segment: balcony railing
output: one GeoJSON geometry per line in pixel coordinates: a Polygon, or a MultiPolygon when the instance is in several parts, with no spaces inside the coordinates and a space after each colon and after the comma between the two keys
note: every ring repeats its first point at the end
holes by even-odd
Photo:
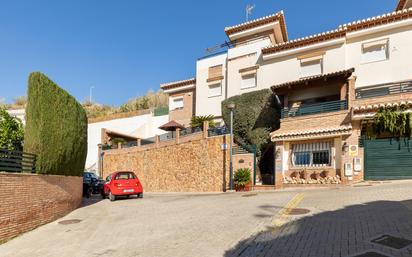
{"type": "Polygon", "coordinates": [[[348,109],[348,105],[347,100],[341,100],[337,101],[330,101],[321,103],[311,104],[305,104],[298,107],[290,108],[284,108],[281,112],[281,118],[285,118],[299,116],[310,115],[314,114],[331,112],[343,110],[347,110],[348,109]]]}
{"type": "Polygon", "coordinates": [[[412,81],[403,81],[405,82],[391,83],[383,84],[364,87],[356,89],[356,99],[362,99],[376,97],[389,95],[403,93],[411,93],[412,91],[412,81]]]}

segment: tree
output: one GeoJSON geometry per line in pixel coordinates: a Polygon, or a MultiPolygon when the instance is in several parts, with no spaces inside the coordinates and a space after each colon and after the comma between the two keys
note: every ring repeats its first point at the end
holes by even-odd
{"type": "Polygon", "coordinates": [[[37,154],[36,168],[38,173],[64,175],[81,176],[83,172],[87,153],[87,120],[86,113],[82,106],[69,94],[58,86],[42,73],[36,72],[29,75],[28,96],[28,101],[26,111],[26,125],[24,151],[37,154]]]}
{"type": "Polygon", "coordinates": [[[222,102],[222,114],[225,124],[230,124],[230,111],[227,107],[229,103],[235,103],[234,116],[234,123],[233,128],[235,141],[242,146],[249,145],[257,145],[257,156],[259,157],[271,143],[269,133],[279,128],[280,124],[280,113],[273,94],[268,88],[263,90],[251,92],[229,98],[222,102]]]}
{"type": "Polygon", "coordinates": [[[214,120],[215,117],[212,115],[206,115],[204,116],[193,116],[191,119],[191,127],[194,128],[202,128],[205,121],[208,121],[209,123],[209,127],[213,128],[214,126],[215,128],[216,124],[214,120]]]}
{"type": "Polygon", "coordinates": [[[11,150],[22,150],[23,146],[24,132],[22,123],[20,119],[12,117],[4,108],[0,108],[0,148],[11,150]]]}

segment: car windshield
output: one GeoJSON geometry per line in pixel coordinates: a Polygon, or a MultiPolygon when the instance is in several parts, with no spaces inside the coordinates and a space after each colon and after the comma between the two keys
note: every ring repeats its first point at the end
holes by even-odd
{"type": "Polygon", "coordinates": [[[121,172],[117,174],[115,178],[115,180],[128,179],[134,179],[136,178],[134,174],[130,172],[121,172]]]}

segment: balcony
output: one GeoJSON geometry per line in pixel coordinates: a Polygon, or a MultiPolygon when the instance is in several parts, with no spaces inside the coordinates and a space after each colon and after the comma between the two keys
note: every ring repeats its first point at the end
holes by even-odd
{"type": "Polygon", "coordinates": [[[347,100],[340,100],[338,101],[331,101],[319,103],[311,104],[304,104],[298,107],[288,108],[286,108],[282,109],[281,114],[281,118],[286,118],[298,116],[310,115],[322,113],[333,112],[337,111],[346,110],[348,109],[348,104],[347,100]]]}
{"type": "Polygon", "coordinates": [[[412,81],[402,81],[404,82],[382,84],[364,87],[359,88],[355,90],[356,92],[356,99],[359,100],[363,99],[370,98],[385,96],[397,94],[408,93],[412,93],[412,81]]]}

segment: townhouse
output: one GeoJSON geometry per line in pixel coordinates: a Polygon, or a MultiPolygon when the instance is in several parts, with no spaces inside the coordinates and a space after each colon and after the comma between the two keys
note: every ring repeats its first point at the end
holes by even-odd
{"type": "Polygon", "coordinates": [[[193,115],[215,115],[219,122],[221,115],[221,102],[229,97],[257,90],[271,88],[281,108],[280,128],[269,135],[276,146],[274,183],[278,186],[296,182],[292,177],[300,177],[299,183],[308,183],[309,178],[334,177],[336,183],[348,183],[365,179],[412,178],[412,156],[408,148],[409,140],[398,140],[392,135],[386,135],[382,138],[366,138],[366,132],[373,122],[373,117],[380,108],[387,106],[402,106],[409,111],[412,106],[412,71],[409,67],[412,63],[412,0],[399,1],[394,12],[341,25],[337,29],[306,37],[292,40],[288,39],[284,13],[280,12],[262,18],[225,28],[229,41],[227,50],[199,59],[196,64],[196,77],[190,80],[174,82],[162,85],[163,89],[170,90],[171,111],[181,114],[170,117],[187,125],[186,121],[193,115]]]}

